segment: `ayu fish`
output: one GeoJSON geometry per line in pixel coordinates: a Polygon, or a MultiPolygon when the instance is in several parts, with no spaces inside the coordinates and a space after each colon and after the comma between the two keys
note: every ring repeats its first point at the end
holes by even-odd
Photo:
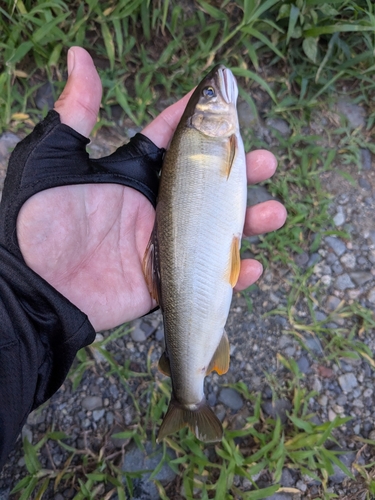
{"type": "Polygon", "coordinates": [[[224,329],[230,307],[233,290],[240,272],[240,245],[245,216],[247,192],[245,152],[240,134],[236,106],[238,90],[232,71],[219,64],[199,84],[189,101],[164,159],[157,204],[155,225],[144,259],[144,269],[151,295],[157,300],[163,313],[166,349],[159,361],[159,369],[172,379],[172,397],[158,435],[158,441],[187,425],[200,441],[212,442],[221,440],[223,432],[222,425],[206,402],[204,391],[204,378],[211,372],[226,373],[229,367],[229,342],[224,329]]]}

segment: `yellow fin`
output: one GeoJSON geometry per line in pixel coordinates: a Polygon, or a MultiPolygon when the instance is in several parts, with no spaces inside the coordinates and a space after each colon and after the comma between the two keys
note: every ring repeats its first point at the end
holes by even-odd
{"type": "Polygon", "coordinates": [[[234,235],[232,242],[230,252],[230,265],[229,282],[233,288],[236,284],[239,276],[241,263],[240,254],[240,238],[234,235]]]}
{"type": "Polygon", "coordinates": [[[224,331],[223,335],[219,344],[209,365],[206,373],[207,375],[213,371],[216,371],[220,375],[224,374],[228,371],[230,362],[230,347],[228,338],[226,332],[224,331]]]}
{"type": "Polygon", "coordinates": [[[225,174],[228,180],[231,171],[238,146],[237,139],[235,135],[236,134],[234,134],[229,137],[228,146],[228,159],[226,165],[225,174]]]}
{"type": "Polygon", "coordinates": [[[200,441],[207,442],[216,442],[221,441],[223,434],[223,429],[221,423],[212,410],[204,400],[194,408],[187,408],[174,399],[172,399],[159,431],[157,439],[158,443],[168,435],[178,431],[182,428],[187,426],[195,435],[200,441]]]}
{"type": "Polygon", "coordinates": [[[158,368],[160,372],[167,376],[171,377],[171,374],[169,361],[167,356],[165,352],[164,351],[160,358],[158,364],[158,368]]]}

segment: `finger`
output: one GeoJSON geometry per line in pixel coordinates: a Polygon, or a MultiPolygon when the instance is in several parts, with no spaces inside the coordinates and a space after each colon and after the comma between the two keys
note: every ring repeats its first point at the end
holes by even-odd
{"type": "Polygon", "coordinates": [[[54,108],[60,115],[61,122],[68,125],[81,134],[88,137],[97,120],[97,115],[99,110],[102,94],[102,88],[100,79],[91,57],[86,50],[80,47],[71,47],[68,52],[68,79],[65,87],[59,98],[56,102],[54,108]]]}
{"type": "Polygon", "coordinates": [[[251,259],[245,259],[241,261],[241,267],[239,276],[238,281],[234,289],[235,291],[239,291],[243,290],[247,288],[259,279],[263,271],[263,267],[261,263],[255,260],[251,259]]]}
{"type": "Polygon", "coordinates": [[[276,230],[283,226],[286,220],[287,214],[285,207],[282,204],[275,200],[265,201],[251,207],[247,208],[245,220],[244,231],[245,235],[249,236],[256,235],[276,230]]]}
{"type": "Polygon", "coordinates": [[[266,150],[254,150],[246,155],[247,171],[248,184],[254,184],[260,182],[269,178],[274,174],[277,167],[277,161],[275,156],[270,152],[266,150]]]}
{"type": "Polygon", "coordinates": [[[169,143],[178,124],[194,89],[181,99],[161,112],[152,122],[143,129],[142,133],[152,141],[160,148],[167,148],[169,143]]]}

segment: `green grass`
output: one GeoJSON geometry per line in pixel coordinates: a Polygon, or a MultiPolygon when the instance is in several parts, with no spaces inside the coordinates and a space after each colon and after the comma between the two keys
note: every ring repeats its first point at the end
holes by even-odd
{"type": "MultiPolygon", "coordinates": [[[[263,96],[260,118],[284,118],[292,131],[288,138],[275,134],[272,147],[279,160],[278,174],[266,184],[270,192],[285,203],[289,215],[286,225],[279,231],[261,237],[261,242],[248,248],[267,267],[289,269],[289,275],[282,285],[287,296],[286,303],[271,312],[288,318],[288,332],[304,345],[305,335],[316,336],[322,344],[325,359],[339,362],[349,356],[364,359],[374,367],[373,355],[362,340],[366,332],[375,327],[373,313],[357,303],[343,303],[322,322],[315,319],[315,307],[326,290],[321,283],[311,284],[312,268],[302,271],[293,263],[296,253],[318,251],[322,237],[331,234],[348,237],[331,226],[328,211],[330,199],[321,181],[322,174],[341,164],[359,164],[361,147],[375,151],[372,137],[375,118],[375,50],[375,4],[369,0],[289,0],[220,0],[181,2],[176,0],[61,1],[6,1],[0,5],[0,130],[27,131],[37,123],[45,112],[35,108],[36,89],[46,80],[52,82],[56,96],[63,88],[66,76],[66,51],[72,44],[88,48],[94,58],[103,83],[102,109],[96,128],[118,126],[113,117],[113,105],[120,105],[124,115],[140,127],[158,114],[160,100],[176,99],[192,88],[215,62],[223,62],[232,68],[240,83],[240,94],[255,111],[258,107],[257,96],[263,96]],[[341,93],[368,107],[366,130],[351,130],[345,123],[325,128],[325,137],[309,135],[304,128],[335,101],[341,93]],[[344,324],[336,330],[326,328],[325,323],[339,319],[344,324]],[[304,320],[297,313],[301,310],[307,311],[304,320]]],[[[273,380],[274,397],[281,393],[293,403],[285,424],[263,416],[261,395],[252,393],[241,382],[235,385],[252,411],[241,429],[233,430],[226,421],[225,440],[209,452],[185,430],[163,443],[164,458],[181,477],[185,498],[209,498],[228,499],[260,499],[282,490],[279,484],[282,467],[288,467],[321,481],[320,499],[334,498],[327,490],[327,478],[334,462],[350,476],[325,443],[334,440],[335,430],[347,421],[339,418],[316,425],[308,411],[308,401],[314,395],[305,388],[303,376],[293,361],[278,357],[289,374],[282,388],[273,380]],[[256,490],[255,479],[263,471],[271,478],[272,486],[256,490]],[[238,485],[246,478],[249,491],[241,491],[238,485]],[[165,453],[167,446],[175,451],[176,458],[172,459],[165,453]]],[[[115,456],[108,454],[105,438],[99,450],[72,448],[66,435],[51,429],[38,444],[23,443],[27,473],[13,490],[20,499],[42,498],[48,488],[71,484],[77,490],[76,499],[103,498],[104,486],[121,500],[131,491],[133,477],[120,471],[121,451],[115,456]],[[42,467],[39,452],[53,440],[66,456],[63,466],[47,470],[42,467]]],[[[79,353],[70,377],[74,390],[78,387],[86,370],[96,370],[121,381],[136,410],[135,424],[118,437],[141,446],[149,438],[153,442],[170,394],[170,381],[159,377],[152,371],[150,357],[144,374],[131,371],[130,364],[120,365],[111,352],[110,345],[129,331],[120,328],[101,341],[79,353]],[[132,390],[133,380],[145,382],[136,399],[132,390]],[[105,363],[95,361],[100,354],[105,363]]],[[[375,465],[356,466],[369,499],[375,491],[375,465]]],[[[243,131],[247,149],[270,146],[251,132],[243,131]]],[[[253,308],[251,289],[244,293],[249,312],[253,308]]],[[[156,481],[162,499],[169,498],[162,485],[156,481]]],[[[350,180],[348,171],[341,174],[350,180]]]]}

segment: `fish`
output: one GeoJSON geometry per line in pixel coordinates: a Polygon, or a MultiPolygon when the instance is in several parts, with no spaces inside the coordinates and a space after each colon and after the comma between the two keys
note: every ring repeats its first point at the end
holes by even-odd
{"type": "Polygon", "coordinates": [[[233,293],[240,271],[240,248],[246,210],[247,190],[245,151],[240,133],[236,104],[239,90],[232,71],[223,65],[217,65],[203,79],[192,94],[171,141],[163,162],[156,208],[155,224],[144,256],[143,267],[150,294],[158,303],[163,315],[165,338],[165,348],[158,365],[161,372],[171,377],[172,385],[171,400],[158,434],[158,441],[187,426],[201,442],[220,442],[223,435],[222,424],[208,404],[204,392],[204,378],[214,370],[220,375],[229,371],[230,347],[225,328],[233,293]]]}

